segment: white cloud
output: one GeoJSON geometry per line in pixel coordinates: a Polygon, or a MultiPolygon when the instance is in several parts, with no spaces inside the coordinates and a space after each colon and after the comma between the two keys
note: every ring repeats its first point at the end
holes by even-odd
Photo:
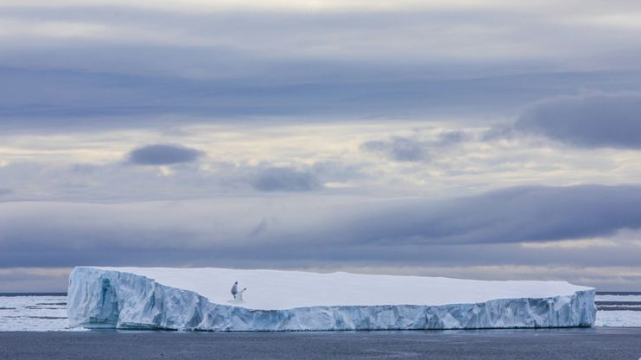
{"type": "Polygon", "coordinates": [[[358,123],[256,125],[196,125],[170,128],[160,131],[150,129],[42,134],[5,134],[0,137],[3,166],[0,170],[5,186],[13,191],[3,199],[68,200],[117,201],[205,196],[218,194],[241,195],[250,190],[249,185],[259,169],[273,167],[296,169],[312,174],[332,193],[348,193],[382,198],[410,196],[445,198],[454,195],[470,195],[489,190],[518,185],[540,185],[563,186],[586,183],[615,185],[635,182],[641,174],[641,163],[635,160],[638,152],[624,150],[604,149],[586,154],[583,149],[569,148],[526,138],[487,142],[481,139],[487,128],[454,123],[388,122],[371,121],[358,123]],[[192,163],[179,164],[170,171],[125,165],[127,154],[132,148],[159,143],[183,144],[207,153],[207,157],[192,163]],[[361,149],[361,144],[392,137],[411,138],[430,148],[430,162],[397,162],[361,149]],[[466,140],[444,146],[438,137],[453,131],[465,131],[466,140]]]}
{"type": "MultiPolygon", "coordinates": [[[[59,0],[54,3],[46,0],[3,0],[2,5],[7,6],[57,7],[74,6],[98,6],[102,5],[123,6],[162,9],[168,9],[187,12],[237,10],[268,10],[309,12],[326,11],[393,11],[401,9],[463,10],[491,8],[521,8],[532,5],[532,1],[480,0],[397,0],[393,1],[385,0],[267,0],[260,1],[240,0],[184,0],[180,1],[168,0],[138,0],[134,1],[120,0],[59,0]]],[[[553,1],[545,0],[536,3],[554,4],[553,1]]]]}
{"type": "Polygon", "coordinates": [[[627,13],[618,13],[583,16],[571,17],[566,20],[566,24],[574,25],[593,26],[616,30],[641,30],[641,8],[637,12],[627,13]]]}

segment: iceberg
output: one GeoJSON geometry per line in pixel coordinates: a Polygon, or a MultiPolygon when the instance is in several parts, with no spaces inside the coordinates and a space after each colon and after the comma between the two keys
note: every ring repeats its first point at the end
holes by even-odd
{"type": "Polygon", "coordinates": [[[596,319],[595,290],[559,281],[484,281],[414,276],[366,275],[339,272],[326,274],[292,271],[220,269],[214,268],[185,269],[163,268],[122,268],[76,267],[70,275],[68,294],[68,314],[71,327],[132,329],[200,330],[205,331],[307,331],[464,329],[580,327],[591,327],[596,319]],[[242,300],[232,298],[231,287],[237,280],[245,292],[242,300]]]}

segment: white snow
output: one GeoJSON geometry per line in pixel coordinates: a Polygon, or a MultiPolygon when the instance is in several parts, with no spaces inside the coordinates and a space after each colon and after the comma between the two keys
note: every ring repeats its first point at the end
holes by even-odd
{"type": "Polygon", "coordinates": [[[598,311],[595,326],[602,327],[641,327],[641,311],[598,311]]]}
{"type": "Polygon", "coordinates": [[[99,270],[126,272],[147,277],[167,286],[193,291],[207,298],[213,303],[222,304],[232,301],[231,288],[235,281],[239,281],[239,288],[248,288],[243,297],[244,303],[235,305],[253,309],[276,310],[318,306],[361,306],[384,305],[408,305],[412,304],[429,305],[464,304],[478,303],[496,299],[521,298],[544,298],[562,295],[571,295],[578,291],[591,289],[586,287],[572,285],[566,282],[530,281],[487,281],[465,280],[436,277],[374,275],[364,275],[341,272],[325,274],[299,271],[247,270],[208,268],[183,269],[169,268],[108,268],[104,267],[99,270]]]}
{"type": "Polygon", "coordinates": [[[592,326],[595,316],[594,289],[572,285],[566,282],[516,281],[481,281],[409,276],[363,275],[344,273],[321,274],[305,272],[261,270],[137,268],[100,268],[78,267],[71,274],[69,292],[69,316],[71,326],[181,329],[227,331],[353,330],[390,329],[446,329],[592,326]],[[231,288],[236,280],[241,288],[247,288],[243,302],[232,301],[231,288]]]}

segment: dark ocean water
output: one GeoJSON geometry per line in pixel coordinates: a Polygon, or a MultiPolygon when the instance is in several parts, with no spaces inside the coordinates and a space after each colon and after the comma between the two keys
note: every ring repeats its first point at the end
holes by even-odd
{"type": "Polygon", "coordinates": [[[641,358],[641,328],[576,328],[575,329],[430,331],[325,332],[285,333],[262,332],[230,333],[131,331],[41,332],[0,332],[0,359],[39,360],[73,360],[154,359],[225,360],[229,359],[328,360],[356,359],[363,360],[403,359],[468,360],[486,359],[499,360],[634,360],[641,358]]]}
{"type": "Polygon", "coordinates": [[[433,331],[320,332],[300,333],[210,333],[194,332],[86,330],[69,329],[66,309],[67,301],[65,293],[0,294],[0,359],[41,360],[66,359],[191,359],[277,359],[282,360],[305,359],[432,359],[447,360],[451,359],[534,360],[641,359],[641,292],[599,292],[596,301],[598,309],[596,328],[578,329],[552,329],[433,331]]]}

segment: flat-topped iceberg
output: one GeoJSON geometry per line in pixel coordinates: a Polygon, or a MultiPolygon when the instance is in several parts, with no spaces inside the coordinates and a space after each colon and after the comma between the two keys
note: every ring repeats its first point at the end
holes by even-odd
{"type": "Polygon", "coordinates": [[[68,311],[71,326],[93,328],[203,330],[208,331],[269,331],[445,329],[585,327],[594,325],[596,314],[594,289],[557,281],[482,281],[410,276],[364,275],[345,273],[324,274],[290,271],[217,269],[123,268],[76,267],[71,275],[68,293],[68,311]],[[233,299],[230,289],[237,280],[241,288],[247,288],[242,301],[233,299]]]}

